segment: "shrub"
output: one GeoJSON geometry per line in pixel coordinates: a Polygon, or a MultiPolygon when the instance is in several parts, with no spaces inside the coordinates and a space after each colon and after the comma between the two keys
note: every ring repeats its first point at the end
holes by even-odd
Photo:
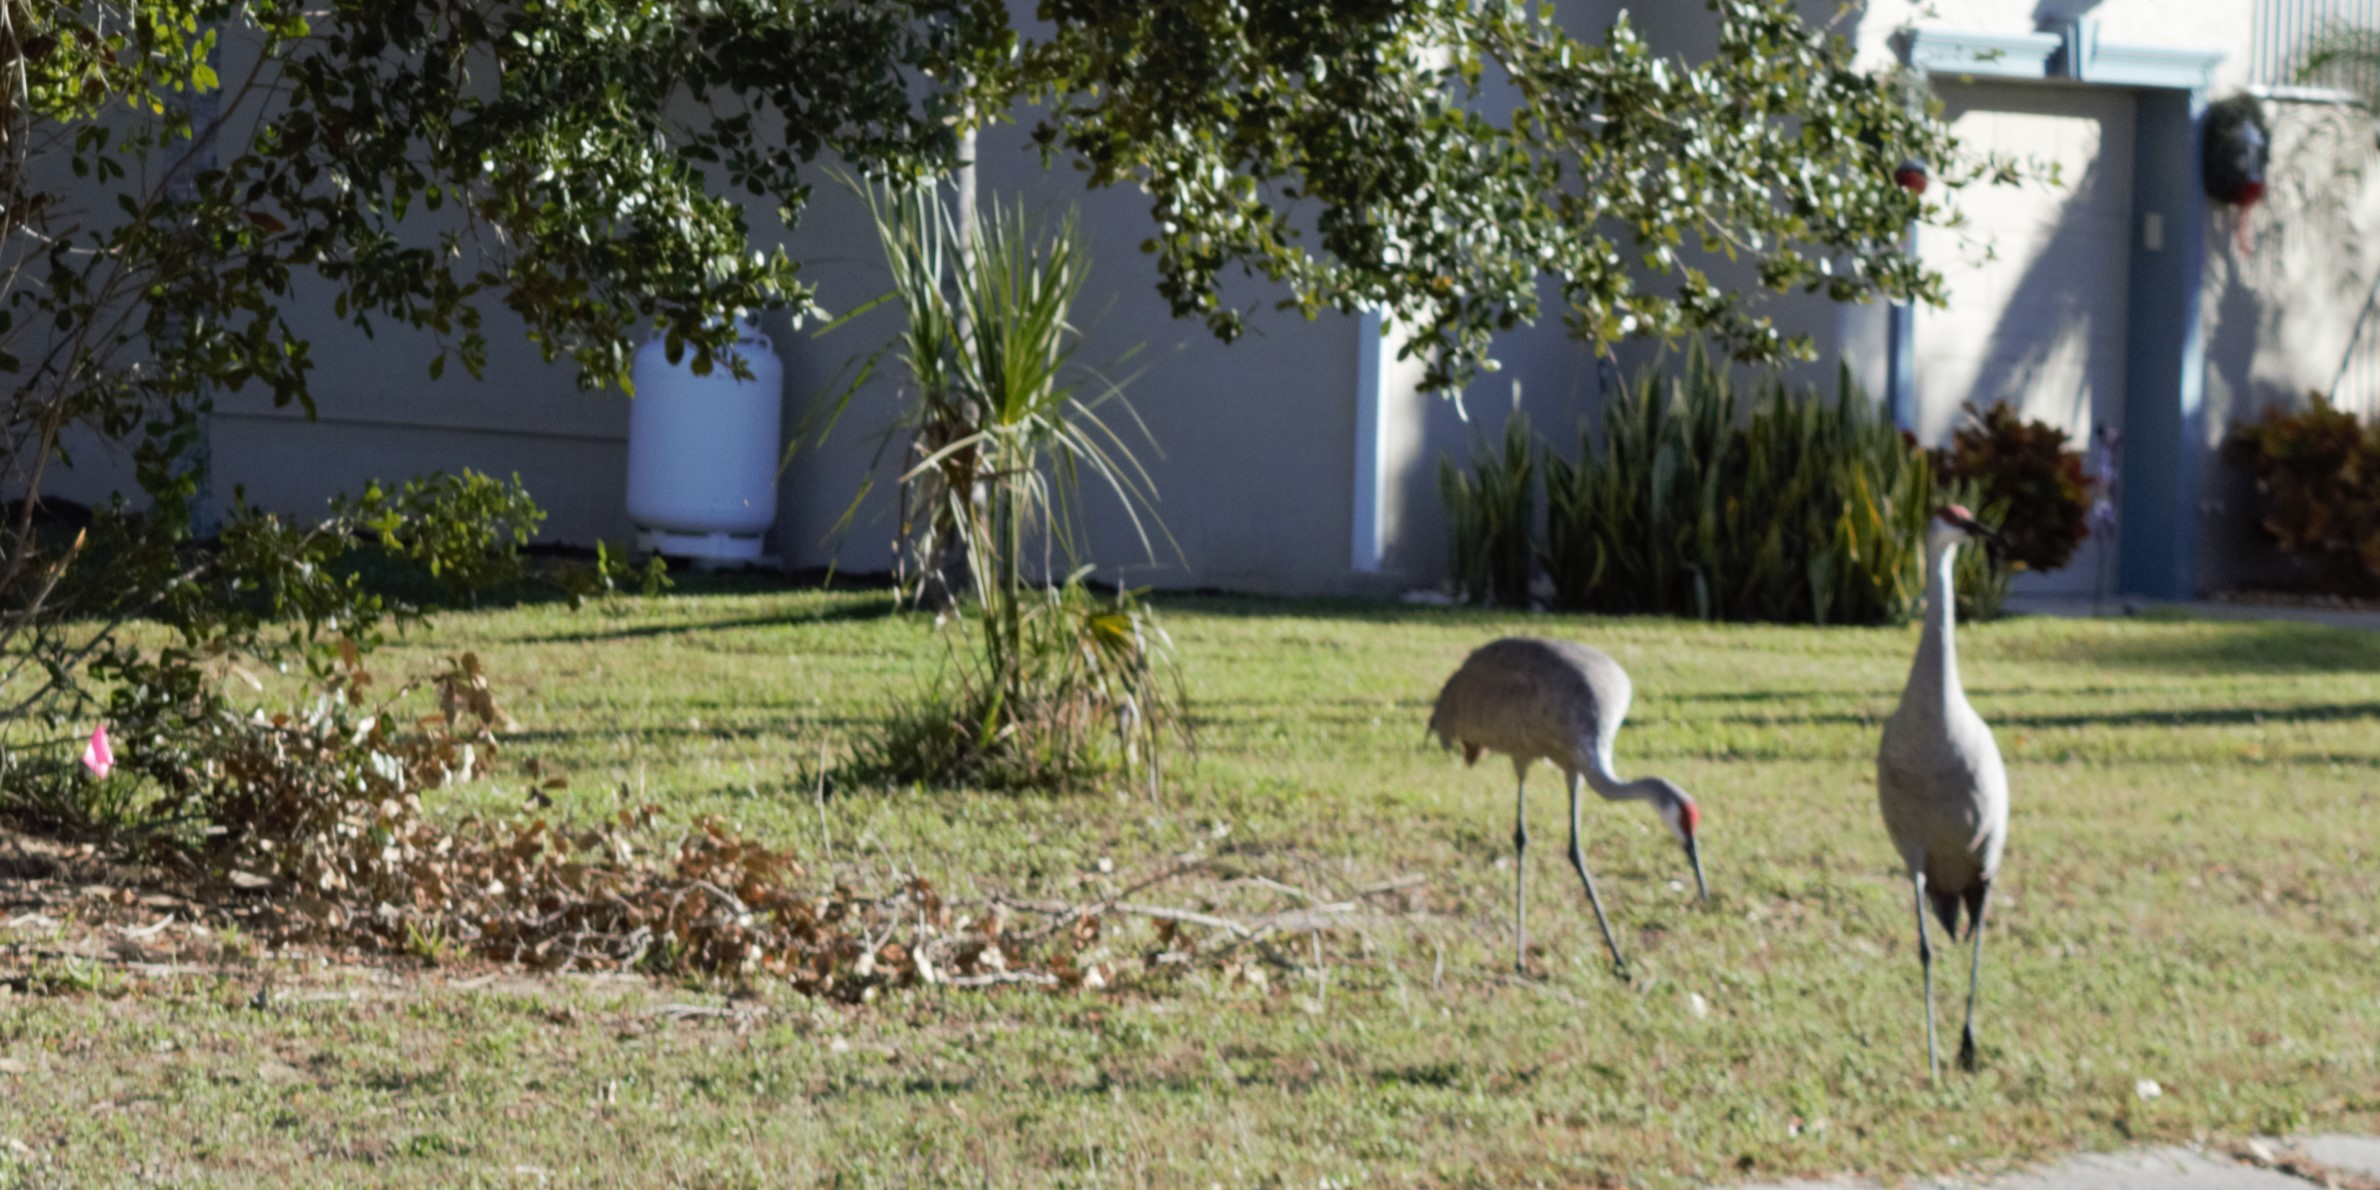
{"type": "Polygon", "coordinates": [[[375,538],[381,549],[426,571],[450,597],[473,602],[490,591],[519,581],[523,575],[520,548],[527,545],[547,515],[530,498],[516,473],[508,484],[467,468],[456,474],[437,471],[388,490],[376,479],[356,501],[335,501],[333,506],[356,517],[361,529],[375,538]]]}
{"type": "Polygon", "coordinates": [[[882,724],[861,736],[845,775],[867,782],[1019,790],[1080,787],[1114,773],[1141,773],[1153,792],[1158,786],[1167,732],[1187,739],[1183,689],[1173,662],[1171,641],[1149,607],[1128,590],[1102,600],[1079,577],[1027,597],[1013,626],[958,618],[944,626],[955,634],[947,661],[919,692],[898,702],[882,724]]]}
{"type": "Polygon", "coordinates": [[[2337,409],[2318,391],[2301,411],[2270,407],[2257,422],[2236,424],[2222,447],[2225,459],[2250,471],[2260,500],[2258,524],[2282,552],[2308,567],[2307,581],[2321,590],[2362,595],[2380,594],[2380,429],[2361,423],[2353,414],[2337,409]]]}
{"type": "Polygon", "coordinates": [[[2069,447],[2066,431],[2046,423],[2023,419],[2009,404],[1999,403],[1982,410],[1967,406],[1967,423],[1958,429],[1950,446],[1933,452],[1934,468],[1945,483],[1968,482],[1976,489],[1976,507],[1999,506],[2004,563],[2008,568],[2046,572],[2063,568],[2086,538],[2093,480],[2085,473],[2083,454],[2069,447]]]}
{"type": "Polygon", "coordinates": [[[1577,610],[1656,613],[1710,619],[1873,624],[1907,619],[1923,594],[1922,556],[1925,525],[1940,500],[1928,457],[1878,415],[1844,373],[1833,401],[1771,381],[1742,423],[1729,377],[1697,347],[1689,351],[1682,374],[1666,378],[1649,369],[1604,406],[1601,440],[1583,434],[1576,463],[1546,454],[1548,566],[1560,605],[1577,610]]]}
{"type": "Polygon", "coordinates": [[[1517,412],[1507,420],[1501,457],[1482,443],[1474,448],[1469,475],[1458,469],[1451,460],[1441,456],[1438,480],[1441,495],[1449,513],[1454,577],[1460,596],[1470,601],[1522,608],[1530,603],[1529,586],[1537,554],[1534,536],[1535,492],[1535,440],[1526,418],[1517,412]]]}

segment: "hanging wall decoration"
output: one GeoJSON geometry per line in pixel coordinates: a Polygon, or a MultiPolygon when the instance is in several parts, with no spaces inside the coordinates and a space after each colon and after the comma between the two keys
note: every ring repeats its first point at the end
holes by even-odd
{"type": "Polygon", "coordinates": [[[2210,199],[2235,210],[2235,232],[2243,253],[2247,251],[2246,227],[2248,215],[2265,194],[2270,160],[2271,130],[2260,103],[2250,95],[2237,95],[2212,105],[2206,115],[2202,157],[2204,184],[2210,199]]]}

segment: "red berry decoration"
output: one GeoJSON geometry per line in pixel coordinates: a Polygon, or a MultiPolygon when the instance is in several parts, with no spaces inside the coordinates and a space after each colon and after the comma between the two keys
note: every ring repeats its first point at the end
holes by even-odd
{"type": "Polygon", "coordinates": [[[1896,183],[1913,194],[1921,195],[1926,191],[1929,179],[1927,171],[1922,163],[1913,160],[1903,162],[1894,172],[1893,176],[1896,183]]]}

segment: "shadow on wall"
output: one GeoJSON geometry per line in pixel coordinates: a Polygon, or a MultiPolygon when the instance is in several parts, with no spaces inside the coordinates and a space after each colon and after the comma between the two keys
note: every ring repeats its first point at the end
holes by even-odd
{"type": "MultiPolygon", "coordinates": [[[[2224,273],[2209,342],[2209,414],[2229,420],[2257,416],[2272,400],[2297,401],[2308,391],[2330,387],[2379,263],[2380,241],[2370,233],[2380,216],[2380,180],[2373,177],[2372,127],[2363,116],[2334,109],[2268,104],[2275,134],[2271,186],[2263,203],[2244,215],[2218,206],[2208,229],[2209,266],[2224,273]],[[2245,291],[2249,305],[2234,307],[2233,289],[2245,291]]],[[[2343,406],[2366,416],[2380,412],[2380,391],[2352,371],[2337,396],[2343,406]]],[[[2363,355],[2380,339],[2366,327],[2363,355]]]]}
{"type": "MultiPolygon", "coordinates": [[[[2090,388],[2091,372],[2086,363],[2081,384],[2048,392],[2053,360],[2078,340],[2085,344],[2113,333],[2116,351],[2123,351],[2123,319],[2127,305],[2120,294],[2115,302],[2074,284],[2073,262],[2091,254],[2093,229],[2089,220],[2075,217],[2075,203],[2098,187],[2128,179],[2129,169],[2115,170],[2096,159],[2068,187],[2067,217],[2061,219],[2015,283],[1987,340],[1977,386],[1970,398],[1980,404],[2013,399],[2025,416],[2063,426],[2080,444],[2096,423],[2122,424],[2122,392],[2099,393],[2090,388]],[[2106,318],[2114,318],[2117,326],[2102,325],[2106,318]]],[[[1954,407],[1948,428],[1955,428],[1963,414],[1954,407]]],[[[1960,298],[1954,290],[1949,297],[1955,308],[1960,298]]]]}
{"type": "MultiPolygon", "coordinates": [[[[2258,392],[2251,374],[2261,343],[2272,338],[2281,314],[2244,276],[2244,262],[2233,254],[2227,215],[2217,214],[2208,227],[2209,272],[2220,278],[2209,285],[2205,394],[2208,433],[2224,435],[2237,420],[2256,416],[2269,404],[2295,398],[2274,388],[2258,392]]],[[[2216,460],[2205,469],[2202,493],[2212,514],[2202,519],[2201,574],[2220,577],[2204,584],[2210,587],[2254,587],[2284,583],[2292,569],[2258,529],[2253,481],[2241,468],[2216,460]]]]}
{"type": "MultiPolygon", "coordinates": [[[[2371,234],[2380,217],[2380,194],[2369,124],[2360,114],[2272,104],[2275,139],[2273,186],[2241,227],[2239,212],[2218,207],[2205,230],[2207,255],[2205,412],[2211,448],[2239,421],[2257,418],[2270,406],[2300,404],[2308,391],[2329,390],[2375,275],[2380,275],[2380,238],[2371,234]]],[[[2215,462],[2206,473],[2209,517],[2202,540],[2202,572],[2223,588],[2285,583],[2295,572],[2257,529],[2252,483],[2237,467],[2215,462]]],[[[2372,357],[2372,366],[2350,369],[2337,396],[2340,406],[2369,419],[2380,410],[2380,323],[2365,327],[2359,358],[2372,357]]]]}

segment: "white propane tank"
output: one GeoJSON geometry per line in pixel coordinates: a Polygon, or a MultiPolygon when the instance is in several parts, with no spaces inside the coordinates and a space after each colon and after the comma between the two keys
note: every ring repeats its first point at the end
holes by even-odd
{"type": "Polygon", "coordinates": [[[723,359],[705,376],[694,375],[690,348],[675,365],[668,361],[665,338],[658,334],[637,350],[630,372],[634,386],[628,448],[627,508],[638,529],[637,547],[679,557],[740,561],[762,560],[762,535],[774,520],[782,396],[782,365],[756,324],[746,319],[735,350],[744,360],[753,378],[739,381],[723,359]]]}

